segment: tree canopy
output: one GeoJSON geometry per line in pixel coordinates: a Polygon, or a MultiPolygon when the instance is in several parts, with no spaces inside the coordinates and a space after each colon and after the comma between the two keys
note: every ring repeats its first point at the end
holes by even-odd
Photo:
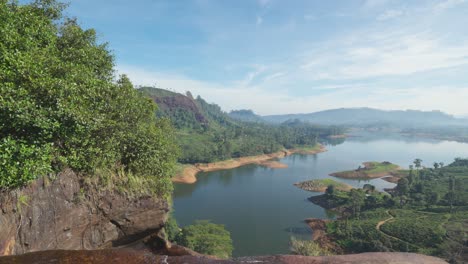
{"type": "Polygon", "coordinates": [[[177,150],[173,142],[170,122],[163,119],[157,119],[154,113],[157,107],[153,102],[135,90],[129,79],[124,75],[115,80],[114,59],[106,43],[100,43],[97,39],[95,30],[81,28],[75,19],[70,19],[62,15],[65,6],[53,0],[37,0],[30,4],[21,5],[14,1],[1,0],[0,6],[0,188],[18,187],[42,175],[68,167],[91,176],[98,169],[121,169],[141,178],[149,189],[161,195],[171,192],[170,172],[176,159],[177,150]]]}

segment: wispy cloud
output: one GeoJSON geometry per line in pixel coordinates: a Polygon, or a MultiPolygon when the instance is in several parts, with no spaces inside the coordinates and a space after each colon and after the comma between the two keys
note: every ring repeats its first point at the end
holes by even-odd
{"type": "Polygon", "coordinates": [[[238,81],[238,85],[242,87],[246,87],[252,84],[253,81],[260,75],[266,71],[266,66],[262,65],[254,65],[250,67],[254,69],[253,70],[247,73],[247,74],[244,79],[242,79],[239,83],[238,81]]]}
{"type": "Polygon", "coordinates": [[[466,114],[466,102],[468,98],[468,78],[464,73],[468,71],[468,34],[461,24],[446,20],[454,15],[464,23],[462,10],[456,8],[468,0],[422,1],[417,4],[394,0],[370,0],[351,5],[353,8],[333,8],[326,12],[328,4],[319,9],[312,8],[299,10],[292,7],[289,14],[279,17],[287,8],[276,10],[281,2],[259,1],[253,10],[252,6],[242,20],[236,20],[238,16],[229,17],[233,21],[223,18],[217,24],[219,12],[208,12],[218,14],[213,18],[202,17],[201,30],[209,41],[201,43],[202,52],[196,48],[178,58],[182,59],[193,56],[193,60],[183,66],[165,67],[164,62],[158,63],[163,70],[155,70],[153,62],[138,66],[120,64],[119,71],[127,73],[136,84],[157,85],[164,88],[170,88],[182,93],[188,90],[218,104],[225,110],[250,108],[261,114],[270,114],[308,112],[332,108],[365,106],[387,109],[416,109],[429,110],[438,109],[454,114],[466,114]],[[442,11],[448,16],[433,14],[442,11]],[[340,19],[337,14],[344,14],[340,19]]]}
{"type": "Polygon", "coordinates": [[[435,12],[441,12],[447,9],[456,7],[457,6],[461,4],[468,3],[468,1],[466,0],[443,0],[435,4],[433,8],[435,12]]]}
{"type": "Polygon", "coordinates": [[[396,18],[401,16],[405,13],[401,10],[388,10],[378,16],[376,20],[383,21],[396,18]]]}
{"type": "MultiPolygon", "coordinates": [[[[430,110],[439,109],[455,114],[466,114],[465,104],[468,99],[468,87],[437,86],[433,87],[402,87],[398,89],[391,87],[379,87],[375,85],[358,83],[354,84],[326,85],[311,87],[317,90],[330,90],[330,93],[308,95],[299,97],[288,94],[285,90],[275,91],[268,89],[268,84],[243,86],[241,81],[228,84],[224,84],[207,81],[195,80],[185,76],[149,70],[127,65],[121,65],[117,68],[119,73],[126,73],[136,84],[145,85],[154,85],[184,94],[189,89],[193,94],[200,95],[209,102],[213,102],[222,106],[223,110],[228,111],[236,109],[251,109],[260,114],[304,113],[340,107],[348,107],[365,106],[383,109],[415,109],[430,110]],[[428,98],[437,98],[437,100],[428,100],[428,98]],[[347,98],[342,101],[338,98],[347,98]]],[[[285,76],[279,73],[278,76],[285,76]]]]}
{"type": "Polygon", "coordinates": [[[370,9],[383,6],[389,2],[389,0],[366,0],[363,5],[364,8],[366,9],[370,9]]]}
{"type": "Polygon", "coordinates": [[[387,37],[381,34],[368,36],[357,43],[339,48],[333,49],[333,53],[325,51],[318,51],[313,57],[311,61],[305,61],[302,67],[325,79],[358,79],[383,76],[400,75],[405,75],[468,64],[468,46],[463,43],[453,45],[443,44],[441,39],[431,37],[430,34],[423,34],[403,33],[397,34],[389,33],[387,37]]]}

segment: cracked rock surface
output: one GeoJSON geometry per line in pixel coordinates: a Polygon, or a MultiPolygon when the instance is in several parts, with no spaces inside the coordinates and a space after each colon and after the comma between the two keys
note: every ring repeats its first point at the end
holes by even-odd
{"type": "Polygon", "coordinates": [[[46,176],[19,190],[0,192],[0,256],[21,254],[29,252],[57,249],[92,249],[116,247],[131,243],[151,234],[157,233],[163,226],[166,220],[169,208],[167,202],[156,200],[150,197],[144,197],[132,199],[114,192],[102,191],[94,189],[84,191],[80,182],[81,178],[70,170],[65,170],[50,181],[46,176]]]}

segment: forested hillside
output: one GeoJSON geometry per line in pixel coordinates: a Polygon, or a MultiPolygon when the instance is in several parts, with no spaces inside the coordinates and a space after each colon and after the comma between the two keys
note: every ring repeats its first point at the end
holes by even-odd
{"type": "Polygon", "coordinates": [[[232,118],[217,105],[208,103],[198,95],[195,99],[189,92],[185,95],[157,88],[144,87],[139,90],[150,97],[153,101],[157,102],[161,110],[158,115],[169,118],[177,129],[177,142],[181,145],[182,153],[179,161],[183,163],[190,163],[209,162],[244,156],[267,154],[281,150],[301,146],[313,146],[329,135],[340,134],[344,132],[344,127],[335,127],[315,126],[296,120],[282,124],[274,125],[258,122],[246,122],[232,118]]]}
{"type": "Polygon", "coordinates": [[[68,168],[85,176],[88,181],[111,186],[125,186],[125,192],[137,191],[168,196],[172,189],[170,176],[177,154],[177,149],[173,142],[173,133],[169,121],[155,117],[156,105],[136,91],[128,78],[124,75],[115,80],[114,73],[114,60],[107,44],[99,41],[94,29],[82,29],[76,20],[62,16],[65,5],[45,0],[22,5],[14,1],[0,1],[0,189],[19,187],[39,177],[68,168]]]}

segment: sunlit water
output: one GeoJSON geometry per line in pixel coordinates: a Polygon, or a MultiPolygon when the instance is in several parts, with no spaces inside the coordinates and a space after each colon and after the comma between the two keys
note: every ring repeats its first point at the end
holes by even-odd
{"type": "Polygon", "coordinates": [[[380,179],[365,181],[339,179],[327,175],[333,172],[357,168],[364,161],[389,161],[406,168],[416,158],[421,158],[425,166],[432,166],[433,161],[449,163],[456,157],[468,157],[468,144],[455,142],[391,138],[382,139],[352,138],[337,146],[327,145],[328,152],[312,155],[292,155],[279,160],[289,166],[285,169],[272,169],[254,165],[249,165],[234,169],[200,174],[196,183],[191,185],[179,184],[175,185],[174,200],[175,217],[181,226],[190,225],[194,220],[207,219],[215,223],[223,224],[230,231],[234,244],[234,256],[278,254],[288,253],[288,243],[291,236],[306,238],[310,238],[311,231],[302,221],[307,218],[334,218],[333,214],[327,213],[324,209],[309,202],[306,198],[319,194],[304,191],[293,186],[294,183],[306,180],[326,178],[336,179],[357,187],[369,182],[381,190],[395,185],[380,179]]]}

